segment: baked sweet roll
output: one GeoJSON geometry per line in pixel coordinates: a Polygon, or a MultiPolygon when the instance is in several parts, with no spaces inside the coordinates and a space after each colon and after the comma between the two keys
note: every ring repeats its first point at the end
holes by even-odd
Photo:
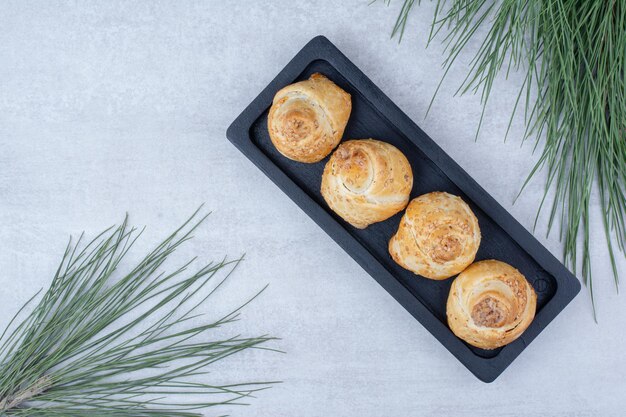
{"type": "Polygon", "coordinates": [[[473,264],[463,271],[454,281],[451,287],[447,302],[447,317],[449,326],[455,335],[472,345],[484,349],[494,349],[510,343],[519,337],[529,326],[535,315],[537,298],[534,289],[522,274],[515,268],[503,262],[495,260],[485,260],[473,264]]]}
{"type": "Polygon", "coordinates": [[[388,250],[395,262],[414,273],[430,279],[439,280],[448,278],[459,273],[473,262],[481,241],[481,235],[478,221],[471,209],[460,197],[443,192],[432,192],[413,199],[409,204],[400,224],[397,232],[390,240],[388,250]]]}
{"type": "Polygon", "coordinates": [[[310,163],[318,162],[327,156],[339,143],[342,137],[351,112],[351,96],[322,74],[315,73],[307,80],[295,83],[282,88],[275,96],[268,117],[268,128],[271,141],[280,153],[290,159],[301,162],[310,163]]]}
{"type": "Polygon", "coordinates": [[[408,203],[413,181],[411,166],[403,153],[391,144],[372,139],[348,140],[339,146],[327,163],[324,170],[321,185],[321,194],[331,209],[354,227],[362,229],[373,223],[383,221],[404,209],[408,203]]]}

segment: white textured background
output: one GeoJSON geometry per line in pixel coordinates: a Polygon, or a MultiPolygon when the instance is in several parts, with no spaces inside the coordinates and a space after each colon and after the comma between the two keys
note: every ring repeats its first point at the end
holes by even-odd
{"type": "MultiPolygon", "coordinates": [[[[221,304],[236,304],[268,282],[269,290],[247,310],[240,327],[246,334],[270,333],[284,339],[276,344],[288,354],[256,353],[233,357],[220,367],[220,377],[237,381],[247,379],[281,379],[284,383],[260,394],[250,407],[229,407],[218,411],[238,416],[624,416],[626,393],[626,304],[615,292],[604,246],[601,221],[595,217],[592,224],[593,260],[600,324],[593,323],[588,295],[583,291],[493,385],[479,382],[320,229],[224,138],[227,126],[308,40],[321,33],[328,37],[446,151],[527,228],[531,228],[543,184],[540,176],[514,206],[512,201],[534,161],[531,143],[519,146],[523,126],[518,119],[506,144],[503,137],[520,80],[519,74],[496,86],[479,142],[472,141],[480,110],[476,97],[452,98],[456,83],[465,75],[467,56],[462,57],[426,121],[422,117],[441,75],[439,44],[423,49],[433,5],[427,4],[413,13],[408,32],[400,45],[388,38],[400,3],[368,5],[369,0],[311,1],[205,1],[137,2],[115,1],[32,2],[3,0],[0,5],[0,323],[37,290],[48,285],[69,234],[84,230],[91,235],[131,214],[131,221],[150,229],[136,249],[141,253],[205,201],[215,214],[183,253],[199,255],[206,260],[225,254],[247,253],[247,260],[222,292],[221,304]]],[[[542,222],[536,235],[558,258],[563,247],[555,234],[546,239],[542,222]]]]}

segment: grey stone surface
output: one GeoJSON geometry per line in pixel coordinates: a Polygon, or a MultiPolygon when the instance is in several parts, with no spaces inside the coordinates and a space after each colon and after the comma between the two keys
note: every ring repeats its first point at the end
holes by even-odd
{"type": "MultiPolygon", "coordinates": [[[[473,138],[480,111],[478,97],[451,97],[470,57],[462,56],[426,120],[424,114],[441,74],[441,47],[436,43],[425,50],[425,37],[433,5],[426,4],[414,14],[402,44],[388,39],[400,2],[369,4],[369,0],[292,2],[152,1],[4,1],[0,3],[0,241],[0,322],[4,323],[37,289],[47,286],[69,235],[85,230],[90,236],[130,213],[131,222],[148,226],[147,237],[136,246],[139,253],[179,223],[203,201],[215,212],[183,253],[207,259],[246,252],[247,260],[224,289],[220,304],[236,304],[269,282],[269,290],[247,310],[238,330],[248,334],[267,332],[283,338],[275,344],[287,354],[256,352],[233,357],[212,375],[219,380],[277,379],[285,382],[258,395],[250,407],[226,407],[219,411],[237,416],[623,416],[626,387],[626,304],[615,292],[606,255],[600,218],[592,218],[593,261],[600,324],[594,324],[588,295],[584,291],[493,385],[481,384],[323,232],[225,139],[225,128],[310,38],[324,33],[446,151],[526,227],[531,229],[543,185],[541,175],[513,206],[512,201],[536,159],[530,142],[521,146],[522,119],[516,119],[508,142],[503,137],[520,81],[518,73],[497,82],[478,143],[473,138]]],[[[544,217],[535,236],[559,257],[563,247],[555,233],[546,238],[544,217]]]]}

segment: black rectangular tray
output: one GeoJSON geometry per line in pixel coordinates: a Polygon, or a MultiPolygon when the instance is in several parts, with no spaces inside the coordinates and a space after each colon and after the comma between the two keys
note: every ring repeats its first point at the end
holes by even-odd
{"type": "Polygon", "coordinates": [[[580,291],[580,282],[484,190],[325,37],[319,36],[309,42],[227,129],[227,138],[257,166],[375,279],[386,290],[480,380],[490,382],[496,379],[504,370],[580,291]],[[475,260],[496,259],[509,263],[521,271],[532,284],[538,295],[537,315],[529,328],[515,342],[496,350],[483,350],[471,346],[456,337],[446,325],[446,302],[452,279],[437,281],[420,278],[396,264],[387,253],[387,243],[397,229],[402,213],[362,230],[350,226],[328,208],[320,193],[321,176],[328,158],[314,164],[298,163],[285,158],[272,146],[267,129],[267,115],[274,95],[281,87],[307,78],[314,72],[323,73],[352,96],[352,113],[343,138],[374,138],[391,143],[402,151],[411,163],[414,174],[414,183],[411,198],[432,191],[445,191],[462,197],[470,206],[478,218],[483,238],[475,260]]]}

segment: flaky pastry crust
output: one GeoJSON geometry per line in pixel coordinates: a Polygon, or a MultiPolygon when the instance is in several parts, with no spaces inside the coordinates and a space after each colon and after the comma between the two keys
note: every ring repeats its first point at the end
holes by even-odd
{"type": "Polygon", "coordinates": [[[293,160],[308,163],[318,162],[327,156],[338,144],[342,137],[351,112],[351,96],[322,74],[315,73],[309,79],[286,86],[275,95],[268,117],[268,128],[271,141],[280,153],[293,160]]]}
{"type": "Polygon", "coordinates": [[[404,209],[408,202],[413,182],[411,166],[403,153],[391,144],[372,139],[348,140],[339,146],[325,166],[321,186],[321,193],[330,208],[345,220],[357,228],[364,228],[371,224],[385,220],[404,209]]]}
{"type": "Polygon", "coordinates": [[[510,343],[519,337],[531,323],[535,315],[537,297],[533,288],[522,274],[515,268],[503,262],[495,260],[487,260],[473,263],[455,279],[451,287],[447,303],[447,317],[449,326],[455,335],[472,345],[484,349],[494,349],[510,343]]]}
{"type": "Polygon", "coordinates": [[[481,236],[478,221],[469,206],[459,197],[443,192],[432,192],[418,197],[410,202],[400,224],[397,232],[389,242],[389,252],[395,262],[414,273],[430,279],[439,280],[445,279],[457,274],[473,262],[481,240],[481,236]]]}

